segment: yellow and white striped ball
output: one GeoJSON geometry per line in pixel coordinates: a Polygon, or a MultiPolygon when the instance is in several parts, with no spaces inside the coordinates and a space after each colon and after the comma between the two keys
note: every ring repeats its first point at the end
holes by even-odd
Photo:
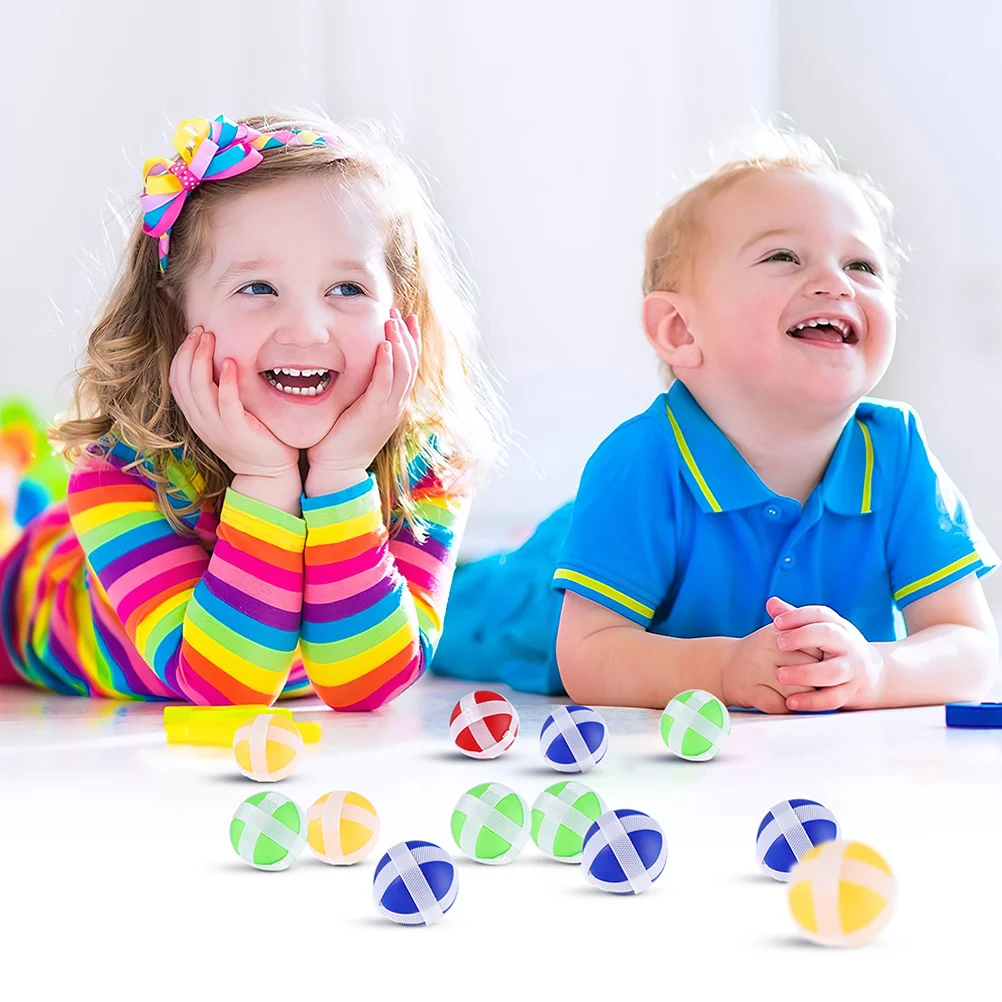
{"type": "Polygon", "coordinates": [[[323,795],[310,806],[308,813],[308,842],[314,854],[320,859],[333,865],[347,865],[356,863],[366,858],[376,847],[380,830],[380,820],[372,804],[364,797],[353,791],[338,790],[323,795]]]}
{"type": "Polygon", "coordinates": [[[234,754],[239,768],[245,776],[259,782],[274,782],[284,779],[297,768],[304,752],[304,742],[295,722],[274,714],[262,713],[250,719],[237,729],[233,743],[234,754]]]}
{"type": "Polygon", "coordinates": [[[792,869],[788,897],[789,906],[794,919],[806,937],[816,943],[828,946],[852,946],[865,944],[875,938],[886,926],[892,917],[896,893],[896,881],[886,861],[872,848],[855,841],[832,840],[821,844],[806,853],[792,869]]]}

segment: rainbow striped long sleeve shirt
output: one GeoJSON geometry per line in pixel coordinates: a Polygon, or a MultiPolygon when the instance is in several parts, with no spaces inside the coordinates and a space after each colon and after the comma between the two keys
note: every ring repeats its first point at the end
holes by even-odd
{"type": "MultiPolygon", "coordinates": [[[[420,457],[409,470],[421,518],[419,535],[394,511],[386,528],[374,477],[338,493],[303,500],[302,519],[230,490],[218,514],[207,506],[182,517],[194,535],[177,534],[157,506],[155,487],[131,449],[117,442],[82,459],[72,473],[66,501],[37,516],[0,563],[0,681],[17,679],[61,693],[123,698],[185,700],[201,704],[264,703],[313,691],[335,709],[362,710],[381,706],[412,684],[428,667],[440,634],[458,546],[468,509],[467,494],[447,491],[420,457]]],[[[193,470],[178,462],[168,470],[172,505],[180,512],[194,497],[201,483],[193,470]]]]}

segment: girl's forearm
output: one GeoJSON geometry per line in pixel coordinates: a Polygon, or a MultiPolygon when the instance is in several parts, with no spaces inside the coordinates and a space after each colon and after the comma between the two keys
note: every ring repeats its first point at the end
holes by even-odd
{"type": "Polygon", "coordinates": [[[868,698],[863,708],[882,708],[940,704],[953,701],[981,700],[992,686],[998,674],[998,645],[996,637],[970,626],[943,624],[925,628],[899,641],[871,644],[883,656],[884,670],[879,689],[868,698]]]}
{"type": "Polygon", "coordinates": [[[368,472],[360,468],[352,470],[330,470],[314,464],[310,467],[305,479],[304,492],[307,497],[312,498],[333,494],[354,486],[366,480],[368,476],[368,472]]]}
{"type": "Polygon", "coordinates": [[[298,517],[301,515],[301,504],[302,482],[298,470],[290,470],[280,476],[264,476],[245,474],[237,474],[230,485],[233,490],[248,497],[298,517]]]}

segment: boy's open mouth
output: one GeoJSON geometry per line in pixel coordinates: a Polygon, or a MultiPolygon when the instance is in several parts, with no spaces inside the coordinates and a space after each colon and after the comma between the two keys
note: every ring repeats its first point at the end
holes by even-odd
{"type": "Polygon", "coordinates": [[[261,374],[272,387],[285,394],[296,396],[316,396],[323,393],[331,383],[333,376],[332,370],[324,369],[301,369],[280,367],[273,369],[264,370],[261,374]]]}
{"type": "Polygon", "coordinates": [[[858,343],[859,338],[852,323],[846,319],[826,318],[813,318],[804,321],[790,328],[787,332],[789,336],[803,340],[833,344],[845,343],[851,345],[858,343]]]}

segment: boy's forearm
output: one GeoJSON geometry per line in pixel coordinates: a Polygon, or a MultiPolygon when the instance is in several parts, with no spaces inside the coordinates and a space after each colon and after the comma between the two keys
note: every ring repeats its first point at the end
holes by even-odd
{"type": "Polygon", "coordinates": [[[998,672],[998,651],[997,640],[985,632],[970,626],[944,624],[925,628],[899,641],[872,643],[873,647],[883,656],[884,671],[879,690],[859,708],[882,708],[940,704],[953,701],[981,700],[992,686],[998,672]]]}
{"type": "Polygon", "coordinates": [[[571,699],[588,704],[633,706],[663,709],[670,699],[682,691],[695,688],[704,689],[720,697],[722,668],[727,653],[735,641],[726,637],[683,639],[654,634],[624,626],[605,628],[571,644],[558,640],[557,653],[562,681],[571,699]]]}

